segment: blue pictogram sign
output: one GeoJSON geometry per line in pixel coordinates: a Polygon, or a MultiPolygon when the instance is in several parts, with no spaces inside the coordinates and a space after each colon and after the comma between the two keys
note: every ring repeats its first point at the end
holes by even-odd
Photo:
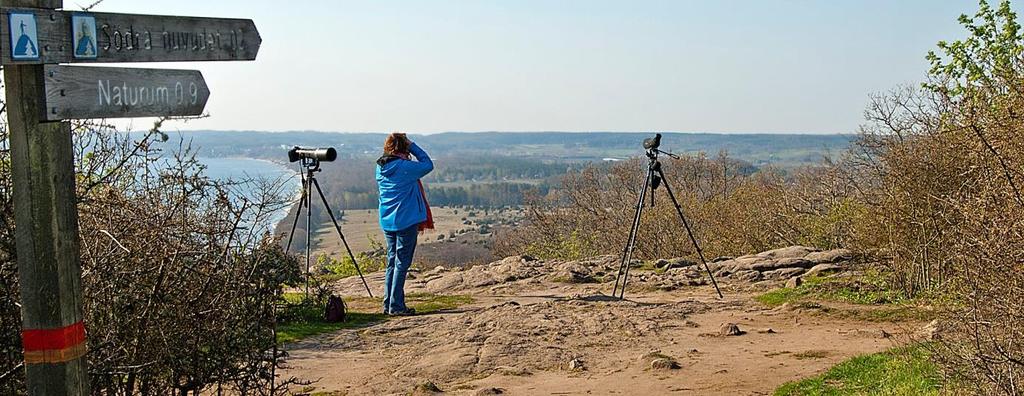
{"type": "Polygon", "coordinates": [[[74,45],[73,57],[77,59],[96,59],[98,55],[97,45],[96,21],[94,16],[82,14],[72,15],[71,21],[72,27],[72,37],[74,45]]]}
{"type": "Polygon", "coordinates": [[[37,35],[37,28],[35,15],[30,13],[11,12],[9,15],[9,20],[11,43],[12,59],[17,60],[38,60],[40,56],[37,35]]]}

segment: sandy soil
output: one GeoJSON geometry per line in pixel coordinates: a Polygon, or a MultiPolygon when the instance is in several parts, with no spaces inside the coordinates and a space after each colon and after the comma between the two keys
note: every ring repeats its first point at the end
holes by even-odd
{"type": "MultiPolygon", "coordinates": [[[[477,211],[451,207],[433,207],[432,212],[435,222],[435,229],[426,231],[420,234],[418,243],[422,246],[427,244],[440,243],[439,237],[443,235],[447,236],[453,233],[476,233],[480,227],[476,222],[484,219],[495,220],[501,217],[496,211],[485,216],[483,210],[477,211]],[[471,212],[475,212],[476,216],[466,217],[471,212]],[[463,217],[472,224],[464,224],[463,217]]],[[[344,220],[340,225],[351,248],[357,253],[371,250],[371,242],[384,243],[383,235],[378,222],[377,210],[349,210],[345,212],[344,220]]],[[[339,237],[332,224],[328,222],[315,231],[313,237],[315,244],[314,254],[325,253],[337,258],[343,257],[346,253],[339,237]]]]}
{"type": "MultiPolygon", "coordinates": [[[[901,325],[832,318],[790,308],[768,309],[752,299],[756,295],[749,283],[724,278],[725,299],[714,298],[714,290],[707,285],[687,286],[670,291],[657,291],[639,282],[624,302],[608,298],[612,283],[567,284],[559,282],[558,265],[545,267],[509,259],[477,272],[437,270],[413,274],[408,291],[473,295],[475,303],[452,311],[393,320],[365,328],[323,335],[287,346],[290,356],[288,375],[315,382],[316,391],[343,394],[408,394],[429,380],[447,394],[516,394],[535,395],[626,394],[766,395],[783,383],[817,374],[850,357],[890,349],[920,324],[901,325]],[[745,334],[733,336],[720,335],[721,326],[736,323],[745,334]],[[651,367],[655,360],[666,357],[676,360],[678,368],[651,367]],[[500,281],[480,281],[481,272],[501,273],[500,281]]],[[[347,295],[360,295],[357,283],[346,279],[337,288],[347,295]]],[[[381,274],[371,274],[368,280],[381,290],[381,274]]]]}

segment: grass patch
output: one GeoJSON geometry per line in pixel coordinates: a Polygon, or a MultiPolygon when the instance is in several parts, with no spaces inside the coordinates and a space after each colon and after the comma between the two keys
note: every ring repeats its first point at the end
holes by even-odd
{"type": "Polygon", "coordinates": [[[935,318],[935,311],[918,306],[907,304],[903,304],[890,306],[854,307],[837,308],[824,305],[814,301],[804,300],[791,304],[794,308],[817,311],[822,314],[863,321],[882,323],[899,323],[911,321],[927,322],[935,318]]]}
{"type": "Polygon", "coordinates": [[[757,297],[758,301],[770,307],[776,307],[788,303],[794,304],[803,300],[814,299],[861,305],[905,304],[912,301],[905,298],[891,286],[883,275],[876,272],[869,272],[862,276],[855,278],[826,278],[815,276],[804,278],[803,284],[795,289],[785,288],[773,290],[757,297]]]}
{"type": "Polygon", "coordinates": [[[784,288],[773,290],[756,297],[756,300],[761,303],[770,307],[777,307],[787,303],[794,303],[810,294],[810,289],[805,285],[796,289],[784,288]]]}
{"type": "Polygon", "coordinates": [[[286,343],[295,342],[311,336],[332,332],[344,329],[358,328],[385,321],[389,318],[381,313],[371,313],[349,312],[345,322],[340,323],[329,323],[322,321],[319,317],[315,320],[282,323],[278,325],[277,334],[278,343],[286,343]]]}
{"type": "Polygon", "coordinates": [[[826,358],[830,355],[830,352],[823,350],[808,350],[791,355],[796,359],[801,360],[821,359],[826,358]]]}
{"type": "MultiPolygon", "coordinates": [[[[348,311],[346,321],[341,323],[327,323],[322,320],[322,307],[304,303],[305,293],[285,293],[284,299],[288,303],[280,315],[277,333],[278,343],[290,343],[321,334],[347,329],[361,328],[389,320],[389,316],[380,313],[382,303],[380,299],[362,298],[355,298],[346,300],[348,311]]],[[[405,296],[407,304],[421,314],[428,314],[455,308],[472,303],[472,297],[459,295],[438,295],[418,293],[405,296]]]]}
{"type": "Polygon", "coordinates": [[[890,287],[882,274],[875,272],[869,272],[863,276],[855,278],[844,277],[840,278],[807,277],[802,285],[794,289],[788,288],[776,289],[760,295],[755,298],[760,303],[773,308],[787,304],[795,308],[814,310],[824,314],[864,321],[895,323],[911,321],[928,321],[934,319],[934,312],[919,303],[928,299],[906,299],[890,287]],[[821,302],[832,302],[850,305],[838,307],[825,305],[821,302]]]}
{"type": "Polygon", "coordinates": [[[465,305],[470,304],[474,301],[472,297],[463,295],[442,295],[420,294],[412,294],[407,297],[407,302],[419,313],[433,313],[441,311],[453,309],[465,305]]]}
{"type": "Polygon", "coordinates": [[[787,383],[775,391],[775,396],[853,395],[941,395],[942,387],[938,367],[929,360],[930,355],[923,346],[913,346],[876,354],[857,357],[837,365],[822,375],[795,382],[787,383]]]}
{"type": "Polygon", "coordinates": [[[842,315],[857,318],[865,321],[895,323],[913,321],[919,321],[923,322],[935,319],[935,315],[934,311],[911,305],[899,305],[899,306],[868,310],[847,310],[840,313],[842,315]]]}

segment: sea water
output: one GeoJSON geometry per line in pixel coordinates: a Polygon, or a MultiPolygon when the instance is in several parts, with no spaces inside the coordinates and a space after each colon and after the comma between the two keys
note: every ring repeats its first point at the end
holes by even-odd
{"type": "MultiPolygon", "coordinates": [[[[247,158],[216,158],[202,157],[197,159],[206,167],[205,175],[212,179],[222,181],[236,181],[260,179],[272,181],[281,180],[283,184],[281,193],[285,197],[298,196],[301,182],[297,168],[290,168],[285,165],[266,160],[247,158]]],[[[257,233],[272,232],[277,224],[286,217],[289,207],[284,207],[271,215],[265,224],[255,225],[260,228],[257,233]]],[[[254,185],[241,184],[238,188],[242,189],[241,193],[252,197],[254,191],[245,191],[246,188],[258,188],[254,185]]]]}

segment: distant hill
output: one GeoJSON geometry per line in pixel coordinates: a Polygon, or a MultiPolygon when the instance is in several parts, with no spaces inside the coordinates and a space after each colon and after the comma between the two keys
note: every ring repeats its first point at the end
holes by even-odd
{"type": "MultiPolygon", "coordinates": [[[[498,155],[546,161],[592,161],[610,158],[625,158],[642,155],[641,141],[653,133],[607,132],[569,133],[565,132],[485,132],[475,133],[450,132],[412,137],[437,157],[454,156],[498,155]]],[[[723,150],[735,158],[748,161],[757,166],[769,164],[785,167],[818,162],[824,154],[844,151],[854,137],[848,135],[754,134],[665,133],[663,149],[679,153],[705,152],[714,155],[723,150]]],[[[223,157],[246,157],[277,160],[284,159],[286,149],[295,146],[332,146],[338,149],[340,156],[349,158],[378,156],[386,133],[338,133],[305,131],[297,132],[210,131],[182,131],[181,137],[192,142],[204,156],[223,157]]]]}

